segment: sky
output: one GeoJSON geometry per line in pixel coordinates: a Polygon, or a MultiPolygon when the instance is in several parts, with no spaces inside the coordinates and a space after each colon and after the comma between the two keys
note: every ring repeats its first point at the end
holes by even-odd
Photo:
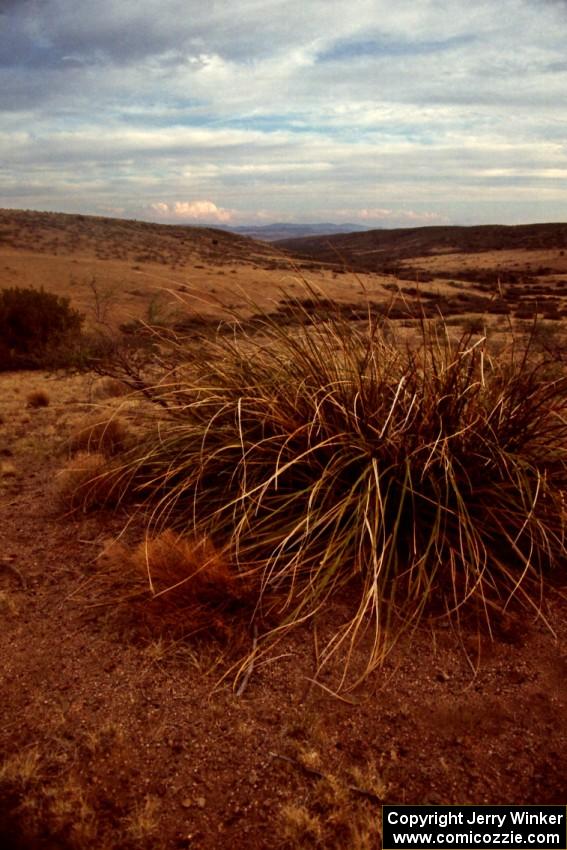
{"type": "Polygon", "coordinates": [[[243,225],[275,222],[351,222],[374,227],[567,221],[567,0],[242,0],[0,0],[0,207],[59,211],[191,224],[243,225]]]}

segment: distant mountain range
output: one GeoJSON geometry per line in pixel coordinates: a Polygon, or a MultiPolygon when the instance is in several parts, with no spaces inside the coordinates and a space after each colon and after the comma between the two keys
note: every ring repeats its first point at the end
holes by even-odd
{"type": "Polygon", "coordinates": [[[253,225],[232,227],[224,226],[220,228],[227,231],[259,240],[270,242],[285,239],[293,239],[314,236],[343,234],[344,233],[365,232],[372,229],[359,224],[349,223],[343,223],[339,224],[324,222],[320,223],[299,224],[293,223],[273,223],[259,226],[253,225]]]}

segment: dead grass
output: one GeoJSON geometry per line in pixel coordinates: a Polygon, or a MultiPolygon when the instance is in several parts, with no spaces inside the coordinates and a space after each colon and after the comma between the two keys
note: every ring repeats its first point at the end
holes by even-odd
{"type": "MultiPolygon", "coordinates": [[[[160,823],[163,801],[156,795],[141,788],[137,799],[133,795],[116,809],[110,808],[115,819],[110,824],[104,812],[97,809],[97,791],[89,785],[75,762],[67,760],[68,738],[52,734],[52,751],[48,757],[35,745],[7,756],[0,765],[0,790],[9,804],[8,815],[13,828],[32,845],[41,833],[48,834],[60,847],[75,850],[116,850],[166,847],[160,836],[160,823]]],[[[325,848],[329,850],[376,850],[380,826],[378,805],[353,792],[353,781],[360,782],[362,788],[384,790],[373,766],[357,773],[355,768],[340,775],[321,773],[304,787],[300,799],[284,802],[274,819],[270,845],[286,850],[325,848]]],[[[121,728],[109,721],[103,725],[89,729],[76,743],[75,756],[84,751],[89,760],[97,759],[107,771],[119,770],[127,741],[121,728]]],[[[322,761],[318,753],[307,749],[298,755],[307,768],[322,768],[322,761]]],[[[205,808],[204,797],[197,796],[194,805],[205,808]]]]}
{"type": "Polygon", "coordinates": [[[99,452],[86,452],[82,451],[74,456],[57,475],[54,487],[56,499],[62,510],[87,512],[96,508],[115,506],[120,500],[123,490],[123,481],[120,469],[112,466],[107,456],[99,452]]]}
{"type": "Polygon", "coordinates": [[[41,765],[42,761],[40,752],[38,746],[34,746],[18,751],[7,757],[0,765],[0,787],[7,784],[16,786],[20,788],[24,789],[34,782],[38,781],[41,775],[41,765]]]}
{"type": "Polygon", "coordinates": [[[368,800],[362,799],[354,794],[347,780],[333,775],[327,775],[317,781],[305,800],[283,804],[279,814],[279,824],[284,846],[290,850],[300,847],[306,850],[310,848],[325,848],[325,850],[376,850],[380,831],[380,806],[368,800]]]}
{"type": "Polygon", "coordinates": [[[280,825],[285,846],[310,848],[323,847],[329,850],[375,850],[380,832],[380,802],[387,799],[389,788],[380,766],[371,761],[360,764],[347,765],[339,772],[327,772],[320,754],[328,749],[328,742],[321,742],[315,747],[308,744],[297,749],[297,758],[285,758],[289,762],[312,777],[312,784],[301,800],[285,804],[280,811],[280,825]]]}
{"type": "MultiPolygon", "coordinates": [[[[216,549],[210,540],[184,537],[168,529],[152,537],[148,537],[132,549],[120,543],[111,543],[98,558],[102,576],[111,581],[113,576],[120,576],[122,586],[129,578],[131,585],[131,599],[137,598],[142,605],[139,621],[149,624],[154,634],[156,625],[161,636],[167,633],[186,635],[204,630],[209,634],[225,639],[234,637],[235,644],[241,644],[246,635],[246,621],[250,616],[251,595],[246,577],[234,570],[222,552],[216,549]],[[237,625],[241,634],[236,635],[234,630],[237,625]]],[[[158,640],[156,660],[168,645],[158,640]]],[[[149,649],[149,658],[154,656],[149,649]]]]}
{"type": "Polygon", "coordinates": [[[131,432],[127,424],[123,419],[116,415],[101,420],[100,413],[98,417],[92,417],[78,424],[75,431],[71,435],[66,446],[70,454],[74,454],[78,452],[97,453],[110,457],[118,454],[126,449],[130,443],[132,438],[131,432]]]}
{"type": "Polygon", "coordinates": [[[323,829],[320,817],[310,812],[306,806],[296,803],[288,803],[283,806],[281,812],[282,835],[289,848],[303,847],[322,847],[323,829]]]}
{"type": "Polygon", "coordinates": [[[203,599],[213,601],[237,594],[237,587],[242,585],[242,581],[229,566],[226,560],[209,540],[194,540],[182,537],[167,529],[156,536],[148,538],[137,547],[129,556],[129,562],[136,571],[147,576],[152,593],[158,596],[174,590],[180,597],[188,601],[203,599]]]}
{"type": "Polygon", "coordinates": [[[10,616],[15,615],[19,608],[19,597],[11,591],[0,590],[0,613],[10,616]]]}
{"type": "Polygon", "coordinates": [[[16,465],[12,461],[8,460],[0,460],[0,479],[8,479],[17,477],[18,472],[16,465]]]}
{"type": "Polygon", "coordinates": [[[53,784],[48,790],[46,797],[49,814],[49,818],[53,830],[62,834],[69,832],[72,848],[90,848],[96,840],[99,829],[98,817],[89,798],[89,792],[79,774],[72,769],[67,775],[63,776],[59,782],[53,784]]]}
{"type": "Polygon", "coordinates": [[[105,376],[96,381],[93,387],[92,394],[93,399],[100,400],[121,397],[130,394],[131,390],[123,381],[109,376],[105,376]]]}
{"type": "MultiPolygon", "coordinates": [[[[2,836],[9,843],[5,847],[12,847],[11,840],[17,840],[16,847],[32,848],[37,847],[60,848],[67,850],[90,850],[94,847],[104,850],[116,850],[127,845],[127,830],[115,840],[106,836],[106,825],[94,806],[92,793],[75,765],[65,766],[52,754],[41,753],[38,747],[34,746],[7,757],[0,766],[0,798],[4,806],[0,812],[2,836]],[[49,839],[44,845],[43,838],[49,839]]],[[[57,741],[52,741],[53,746],[57,749],[57,741]]]]}
{"type": "Polygon", "coordinates": [[[146,795],[144,799],[135,807],[126,820],[126,828],[129,835],[136,843],[145,842],[157,833],[159,826],[159,801],[150,795],[146,795]]]}

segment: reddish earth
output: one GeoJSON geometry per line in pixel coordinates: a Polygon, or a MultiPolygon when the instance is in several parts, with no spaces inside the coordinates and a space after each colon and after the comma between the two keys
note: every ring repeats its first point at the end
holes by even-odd
{"type": "MultiPolygon", "coordinates": [[[[0,845],[4,848],[42,848],[48,850],[131,848],[217,850],[243,848],[339,847],[356,849],[380,847],[378,798],[401,803],[565,803],[567,799],[567,600],[556,592],[548,597],[543,609],[557,637],[541,621],[515,615],[499,623],[493,640],[465,628],[461,642],[449,628],[425,629],[404,645],[345,702],[308,681],[313,673],[313,635],[307,628],[278,645],[282,657],[254,668],[242,696],[235,694],[230,677],[219,685],[219,678],[238,654],[212,639],[176,639],[161,630],[150,601],[128,601],[132,583],[128,576],[110,575],[98,555],[123,525],[125,517],[106,513],[64,516],[53,498],[53,479],[64,458],[57,452],[65,422],[85,409],[86,389],[83,379],[43,380],[41,376],[0,375],[0,395],[4,400],[0,430],[2,545],[0,557],[2,692],[0,723],[0,845]],[[49,407],[30,411],[24,406],[27,391],[44,387],[53,401],[49,407]]],[[[252,644],[246,633],[238,646],[252,644]]]]}

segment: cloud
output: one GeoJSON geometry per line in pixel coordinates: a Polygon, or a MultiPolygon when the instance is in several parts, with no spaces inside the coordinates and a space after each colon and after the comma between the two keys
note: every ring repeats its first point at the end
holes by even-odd
{"type": "Polygon", "coordinates": [[[565,3],[528,0],[419,0],[351,0],[346,16],[343,0],[240,0],[237,13],[226,0],[204,5],[200,0],[100,0],[95,4],[78,4],[73,0],[3,0],[0,33],[0,204],[100,211],[115,206],[134,216],[149,210],[158,216],[190,221],[195,199],[214,198],[217,212],[208,209],[211,222],[223,214],[252,220],[260,209],[272,218],[301,219],[339,215],[341,210],[387,211],[385,223],[429,215],[456,221],[531,218],[536,210],[547,219],[567,218],[565,123],[565,3]],[[167,204],[166,214],[154,205],[167,204]]]}
{"type": "Polygon", "coordinates": [[[418,226],[448,223],[448,218],[440,213],[425,210],[421,211],[402,209],[378,208],[364,208],[362,209],[345,209],[338,211],[341,218],[350,221],[359,221],[369,223],[387,224],[391,226],[418,226]]]}
{"type": "Polygon", "coordinates": [[[233,219],[235,213],[219,207],[210,200],[198,200],[190,202],[176,202],[172,204],[164,202],[157,202],[150,205],[151,210],[156,213],[159,217],[171,220],[176,220],[206,222],[227,223],[233,219]]]}
{"type": "Polygon", "coordinates": [[[367,40],[355,40],[337,41],[317,56],[318,62],[354,61],[371,57],[390,57],[408,56],[412,57],[430,54],[438,54],[444,51],[464,47],[474,41],[474,37],[467,35],[454,36],[444,40],[428,39],[415,41],[411,37],[367,40]]]}

